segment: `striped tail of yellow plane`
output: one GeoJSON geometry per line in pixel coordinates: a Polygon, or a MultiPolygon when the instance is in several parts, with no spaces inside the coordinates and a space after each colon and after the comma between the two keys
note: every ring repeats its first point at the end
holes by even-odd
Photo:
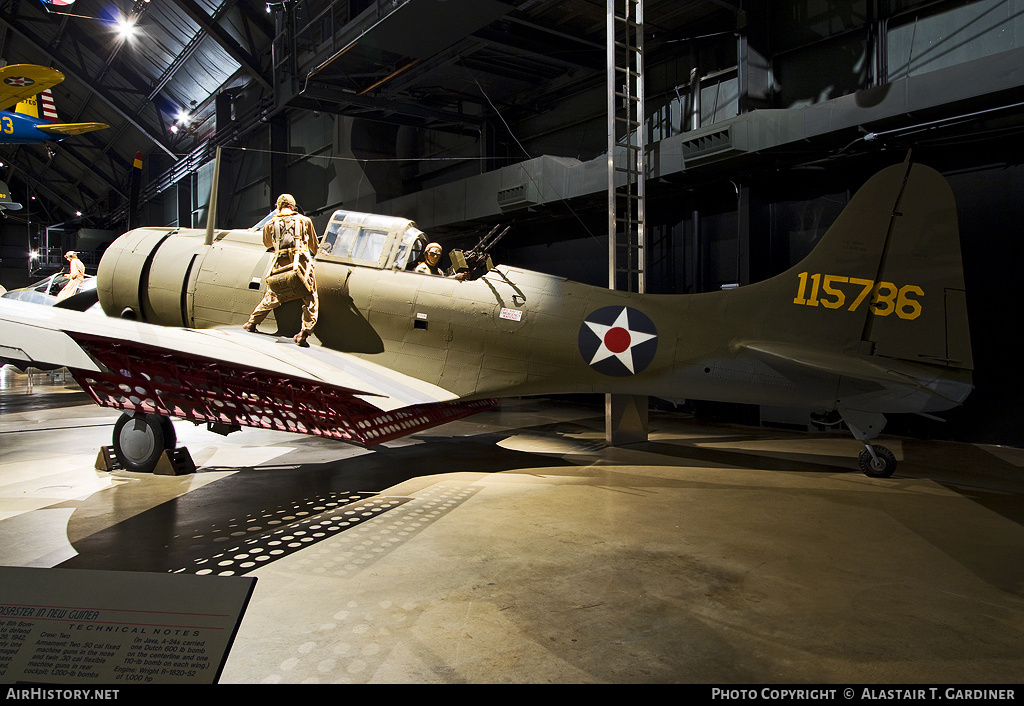
{"type": "Polygon", "coordinates": [[[63,136],[76,135],[107,128],[107,124],[97,122],[79,123],[59,123],[53,96],[50,88],[46,88],[37,94],[26,98],[17,103],[14,112],[31,118],[35,118],[41,121],[34,126],[39,130],[45,133],[54,135],[56,140],[63,136]]]}

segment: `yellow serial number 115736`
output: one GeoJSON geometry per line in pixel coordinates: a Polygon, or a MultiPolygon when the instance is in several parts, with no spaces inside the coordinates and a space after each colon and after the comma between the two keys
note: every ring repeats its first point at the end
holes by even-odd
{"type": "Polygon", "coordinates": [[[901,319],[910,320],[918,318],[922,312],[922,305],[920,301],[911,297],[924,297],[924,290],[916,285],[907,285],[899,287],[890,282],[882,282],[860,278],[803,272],[797,275],[799,280],[797,296],[793,300],[794,304],[809,306],[822,306],[829,309],[841,309],[850,301],[847,311],[854,311],[871,295],[869,306],[875,315],[886,316],[894,313],[901,319]]]}

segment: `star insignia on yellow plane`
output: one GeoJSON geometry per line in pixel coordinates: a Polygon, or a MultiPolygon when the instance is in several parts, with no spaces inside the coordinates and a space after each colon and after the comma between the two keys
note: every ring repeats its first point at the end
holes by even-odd
{"type": "Polygon", "coordinates": [[[585,361],[598,372],[613,376],[633,375],[643,371],[651,362],[657,347],[657,331],[652,321],[639,310],[622,306],[612,306],[599,309],[590,314],[581,325],[579,335],[579,350],[585,361]]]}

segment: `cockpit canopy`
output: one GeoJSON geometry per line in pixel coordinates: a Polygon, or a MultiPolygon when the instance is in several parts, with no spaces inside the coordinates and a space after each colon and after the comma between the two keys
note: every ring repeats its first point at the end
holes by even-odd
{"type": "Polygon", "coordinates": [[[404,218],[339,210],[333,213],[321,243],[318,258],[336,259],[349,264],[399,270],[407,269],[415,264],[427,243],[427,239],[423,232],[416,228],[412,221],[404,218]]]}
{"type": "MultiPolygon", "coordinates": [[[[415,227],[415,222],[404,218],[339,210],[333,213],[319,246],[318,259],[336,260],[349,264],[373,267],[380,269],[411,269],[419,259],[428,241],[424,233],[415,227]]],[[[250,230],[261,231],[263,227],[273,216],[276,211],[272,211],[250,230]]]]}

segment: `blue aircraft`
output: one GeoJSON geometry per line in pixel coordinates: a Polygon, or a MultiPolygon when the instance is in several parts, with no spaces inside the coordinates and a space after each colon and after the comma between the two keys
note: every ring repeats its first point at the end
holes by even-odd
{"type": "Polygon", "coordinates": [[[59,123],[50,89],[64,80],[64,74],[54,69],[32,64],[17,64],[0,67],[0,144],[27,144],[57,141],[70,136],[110,127],[103,123],[59,123]]]}

